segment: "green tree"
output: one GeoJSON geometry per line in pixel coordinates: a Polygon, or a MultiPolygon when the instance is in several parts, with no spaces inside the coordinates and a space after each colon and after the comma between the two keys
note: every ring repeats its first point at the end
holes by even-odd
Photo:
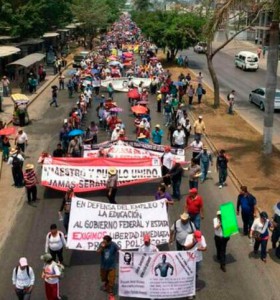
{"type": "Polygon", "coordinates": [[[147,11],[152,8],[153,8],[153,5],[150,0],[134,0],[134,4],[135,10],[140,11],[147,11]]]}
{"type": "Polygon", "coordinates": [[[126,0],[105,0],[105,4],[107,5],[109,10],[108,11],[108,23],[110,23],[110,24],[116,21],[119,17],[121,13],[125,6],[126,0]]]}

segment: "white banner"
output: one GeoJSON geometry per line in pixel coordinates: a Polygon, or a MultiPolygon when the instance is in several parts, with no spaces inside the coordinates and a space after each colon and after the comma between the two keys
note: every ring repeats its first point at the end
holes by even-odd
{"type": "Polygon", "coordinates": [[[196,272],[195,253],[191,251],[176,251],[149,253],[128,252],[119,251],[119,296],[143,298],[170,299],[186,297],[195,295],[196,272]]]}
{"type": "MultiPolygon", "coordinates": [[[[101,86],[107,88],[110,82],[113,86],[114,90],[122,92],[128,92],[129,88],[128,89],[128,84],[129,80],[128,77],[122,77],[118,78],[112,78],[106,79],[101,81],[101,86]]],[[[142,83],[143,81],[143,87],[147,88],[149,87],[151,83],[151,79],[149,78],[132,78],[133,85],[135,86],[139,86],[141,81],[142,83]]]]}
{"type": "Polygon", "coordinates": [[[151,241],[155,244],[159,244],[168,243],[169,239],[169,226],[167,213],[165,199],[150,202],[135,204],[111,204],[93,201],[75,197],[72,200],[67,245],[70,249],[92,251],[96,251],[100,243],[105,235],[110,235],[114,241],[123,249],[135,249],[140,247],[143,243],[143,238],[144,234],[149,233],[151,237],[151,241]]]}

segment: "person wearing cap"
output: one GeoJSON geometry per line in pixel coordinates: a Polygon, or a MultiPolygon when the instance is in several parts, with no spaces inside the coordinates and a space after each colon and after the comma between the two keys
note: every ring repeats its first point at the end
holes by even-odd
{"type": "Polygon", "coordinates": [[[185,250],[184,244],[186,239],[188,235],[193,233],[196,229],[195,225],[191,221],[188,214],[185,212],[180,215],[180,219],[176,220],[172,226],[171,225],[169,243],[172,244],[175,240],[176,242],[176,247],[177,251],[181,251],[185,250]]]}
{"type": "Polygon", "coordinates": [[[27,194],[28,204],[31,204],[31,202],[35,202],[37,199],[37,188],[36,184],[39,182],[36,174],[34,170],[34,165],[32,164],[27,164],[25,167],[25,173],[23,174],[26,191],[27,194]]]}
{"type": "Polygon", "coordinates": [[[67,236],[68,230],[70,217],[71,205],[72,198],[74,197],[74,191],[73,187],[69,187],[64,196],[61,204],[60,209],[58,213],[59,215],[59,219],[63,221],[63,223],[67,236]]]}
{"type": "Polygon", "coordinates": [[[240,192],[237,199],[237,204],[236,208],[237,214],[238,216],[240,212],[240,207],[241,209],[241,215],[243,223],[243,233],[246,237],[248,235],[252,226],[254,219],[257,215],[257,201],[255,197],[250,193],[249,194],[247,186],[241,186],[240,188],[240,192]]]}
{"type": "Polygon", "coordinates": [[[156,124],[155,128],[152,131],[152,140],[154,144],[156,144],[161,145],[162,139],[162,138],[164,134],[163,130],[161,129],[159,124],[156,124]]]}
{"type": "Polygon", "coordinates": [[[168,174],[172,167],[173,163],[173,156],[171,152],[171,147],[169,146],[165,146],[164,149],[164,153],[161,158],[162,168],[161,167],[162,171],[163,181],[166,186],[170,186],[171,184],[170,176],[165,176],[168,174]]]}
{"type": "Polygon", "coordinates": [[[12,174],[14,182],[14,186],[17,187],[22,187],[23,185],[23,172],[22,170],[24,159],[23,155],[20,153],[20,149],[17,149],[13,148],[10,150],[9,157],[7,163],[7,164],[12,166],[12,174]]]}
{"type": "Polygon", "coordinates": [[[27,300],[31,299],[31,295],[35,281],[35,275],[32,267],[28,265],[28,261],[25,257],[21,257],[19,260],[19,264],[13,269],[12,278],[12,282],[14,286],[16,294],[19,300],[27,300]]]}
{"type": "Polygon", "coordinates": [[[198,273],[201,261],[203,260],[203,256],[202,252],[206,251],[207,250],[207,246],[205,238],[202,234],[202,232],[198,230],[196,230],[191,234],[190,234],[187,236],[184,244],[185,250],[190,250],[195,252],[196,262],[196,277],[198,277],[198,273]]]}
{"type": "Polygon", "coordinates": [[[200,225],[201,221],[204,217],[204,205],[202,197],[199,194],[198,196],[198,192],[196,188],[193,188],[189,190],[189,195],[186,197],[185,210],[189,215],[190,216],[190,220],[195,224],[196,229],[200,229],[200,225]]]}
{"type": "Polygon", "coordinates": [[[200,115],[196,121],[194,122],[193,126],[195,135],[200,139],[201,139],[202,134],[205,134],[206,130],[205,124],[203,120],[203,117],[200,115]]]}
{"type": "Polygon", "coordinates": [[[203,183],[207,178],[209,167],[209,165],[213,166],[213,163],[212,156],[211,152],[207,150],[207,146],[204,145],[202,150],[194,157],[196,160],[200,161],[201,173],[201,183],[203,183]]]}
{"type": "Polygon", "coordinates": [[[275,249],[275,254],[280,260],[280,202],[278,202],[274,207],[274,214],[272,222],[273,226],[273,230],[271,238],[272,244],[272,248],[275,249]],[[278,245],[277,247],[277,243],[278,241],[278,245]]]}
{"type": "Polygon", "coordinates": [[[139,137],[141,133],[148,139],[150,138],[150,132],[146,129],[144,124],[141,124],[141,121],[136,131],[136,135],[137,139],[139,137]]]}
{"type": "Polygon", "coordinates": [[[120,249],[118,245],[114,242],[112,240],[111,236],[107,235],[103,236],[103,240],[100,244],[99,249],[98,247],[97,252],[101,254],[100,273],[101,280],[103,283],[102,290],[108,293],[109,295],[109,299],[111,300],[115,299],[114,294],[114,288],[116,276],[116,266],[117,262],[118,252],[120,249]]]}
{"type": "Polygon", "coordinates": [[[189,168],[186,169],[188,169],[189,183],[189,187],[190,189],[194,188],[198,189],[199,179],[199,178],[201,175],[201,168],[197,163],[195,160],[196,159],[191,159],[191,164],[189,168]]]}
{"type": "Polygon", "coordinates": [[[185,133],[181,125],[180,124],[174,132],[172,138],[173,136],[173,143],[172,143],[174,147],[180,149],[184,149],[185,145],[185,137],[186,139],[185,133]]]}
{"type": "Polygon", "coordinates": [[[198,136],[195,136],[194,141],[190,143],[190,145],[184,149],[188,149],[191,148],[192,150],[192,158],[195,159],[198,164],[200,163],[200,157],[199,155],[200,153],[203,149],[203,143],[199,138],[198,136]]]}
{"type": "Polygon", "coordinates": [[[217,259],[220,263],[220,267],[223,272],[226,272],[226,266],[225,268],[226,262],[226,250],[227,244],[230,238],[229,237],[225,237],[223,236],[222,225],[221,211],[217,211],[216,216],[213,220],[214,231],[215,233],[214,237],[216,249],[217,257],[217,259]]]}
{"type": "Polygon", "coordinates": [[[43,270],[41,276],[45,283],[45,292],[47,300],[56,300],[61,299],[59,293],[59,282],[61,274],[61,272],[59,268],[57,263],[53,260],[52,256],[50,253],[46,253],[40,257],[44,262],[43,270]]]}
{"type": "Polygon", "coordinates": [[[150,253],[159,252],[158,248],[155,245],[151,244],[151,239],[150,234],[146,233],[148,234],[144,234],[143,238],[144,244],[138,248],[138,252],[145,253],[150,253]]]}
{"type": "Polygon", "coordinates": [[[116,204],[115,196],[116,198],[118,180],[117,169],[113,167],[112,167],[108,169],[108,178],[106,186],[106,194],[108,199],[110,203],[115,204],[116,204]]]}
{"type": "Polygon", "coordinates": [[[256,218],[253,223],[250,232],[250,239],[254,238],[255,239],[254,246],[254,254],[257,255],[259,247],[261,247],[261,260],[265,263],[266,263],[267,251],[267,245],[269,237],[269,230],[273,230],[273,226],[268,217],[268,215],[264,210],[262,213],[261,211],[259,218],[256,218]]]}
{"type": "Polygon", "coordinates": [[[175,199],[179,200],[181,199],[181,195],[180,188],[184,171],[180,163],[178,162],[176,162],[172,168],[170,170],[166,176],[168,176],[172,179],[171,180],[173,191],[173,195],[171,196],[175,199]]]}
{"type": "Polygon", "coordinates": [[[26,133],[24,132],[22,128],[19,128],[18,132],[15,138],[15,144],[24,154],[25,150],[25,149],[28,144],[28,137],[26,133]]]}
{"type": "Polygon", "coordinates": [[[221,149],[217,157],[216,164],[216,168],[218,172],[219,176],[219,188],[221,189],[225,184],[227,178],[228,160],[228,159],[225,154],[226,151],[223,149],[221,149]]]}

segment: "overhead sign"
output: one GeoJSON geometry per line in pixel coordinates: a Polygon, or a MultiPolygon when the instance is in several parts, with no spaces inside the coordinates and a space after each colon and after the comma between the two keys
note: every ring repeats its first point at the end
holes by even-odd
{"type": "Polygon", "coordinates": [[[93,201],[76,197],[72,198],[67,244],[70,249],[90,251],[96,251],[100,243],[105,235],[110,235],[114,241],[119,245],[121,249],[135,249],[140,247],[143,243],[143,238],[144,234],[149,233],[154,244],[159,244],[168,243],[169,239],[169,225],[165,199],[157,200],[150,202],[134,204],[111,204],[93,201]]]}
{"type": "Polygon", "coordinates": [[[195,295],[196,272],[195,257],[195,253],[191,251],[179,251],[159,252],[147,253],[120,251],[119,254],[119,283],[118,287],[119,291],[119,296],[155,299],[166,299],[183,298],[195,295]]]}

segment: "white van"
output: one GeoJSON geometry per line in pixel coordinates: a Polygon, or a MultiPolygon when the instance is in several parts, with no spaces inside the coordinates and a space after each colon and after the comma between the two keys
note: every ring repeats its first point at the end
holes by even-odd
{"type": "Polygon", "coordinates": [[[245,71],[248,70],[254,70],[256,71],[259,67],[259,60],[257,54],[247,51],[242,51],[235,55],[235,66],[245,71]]]}

